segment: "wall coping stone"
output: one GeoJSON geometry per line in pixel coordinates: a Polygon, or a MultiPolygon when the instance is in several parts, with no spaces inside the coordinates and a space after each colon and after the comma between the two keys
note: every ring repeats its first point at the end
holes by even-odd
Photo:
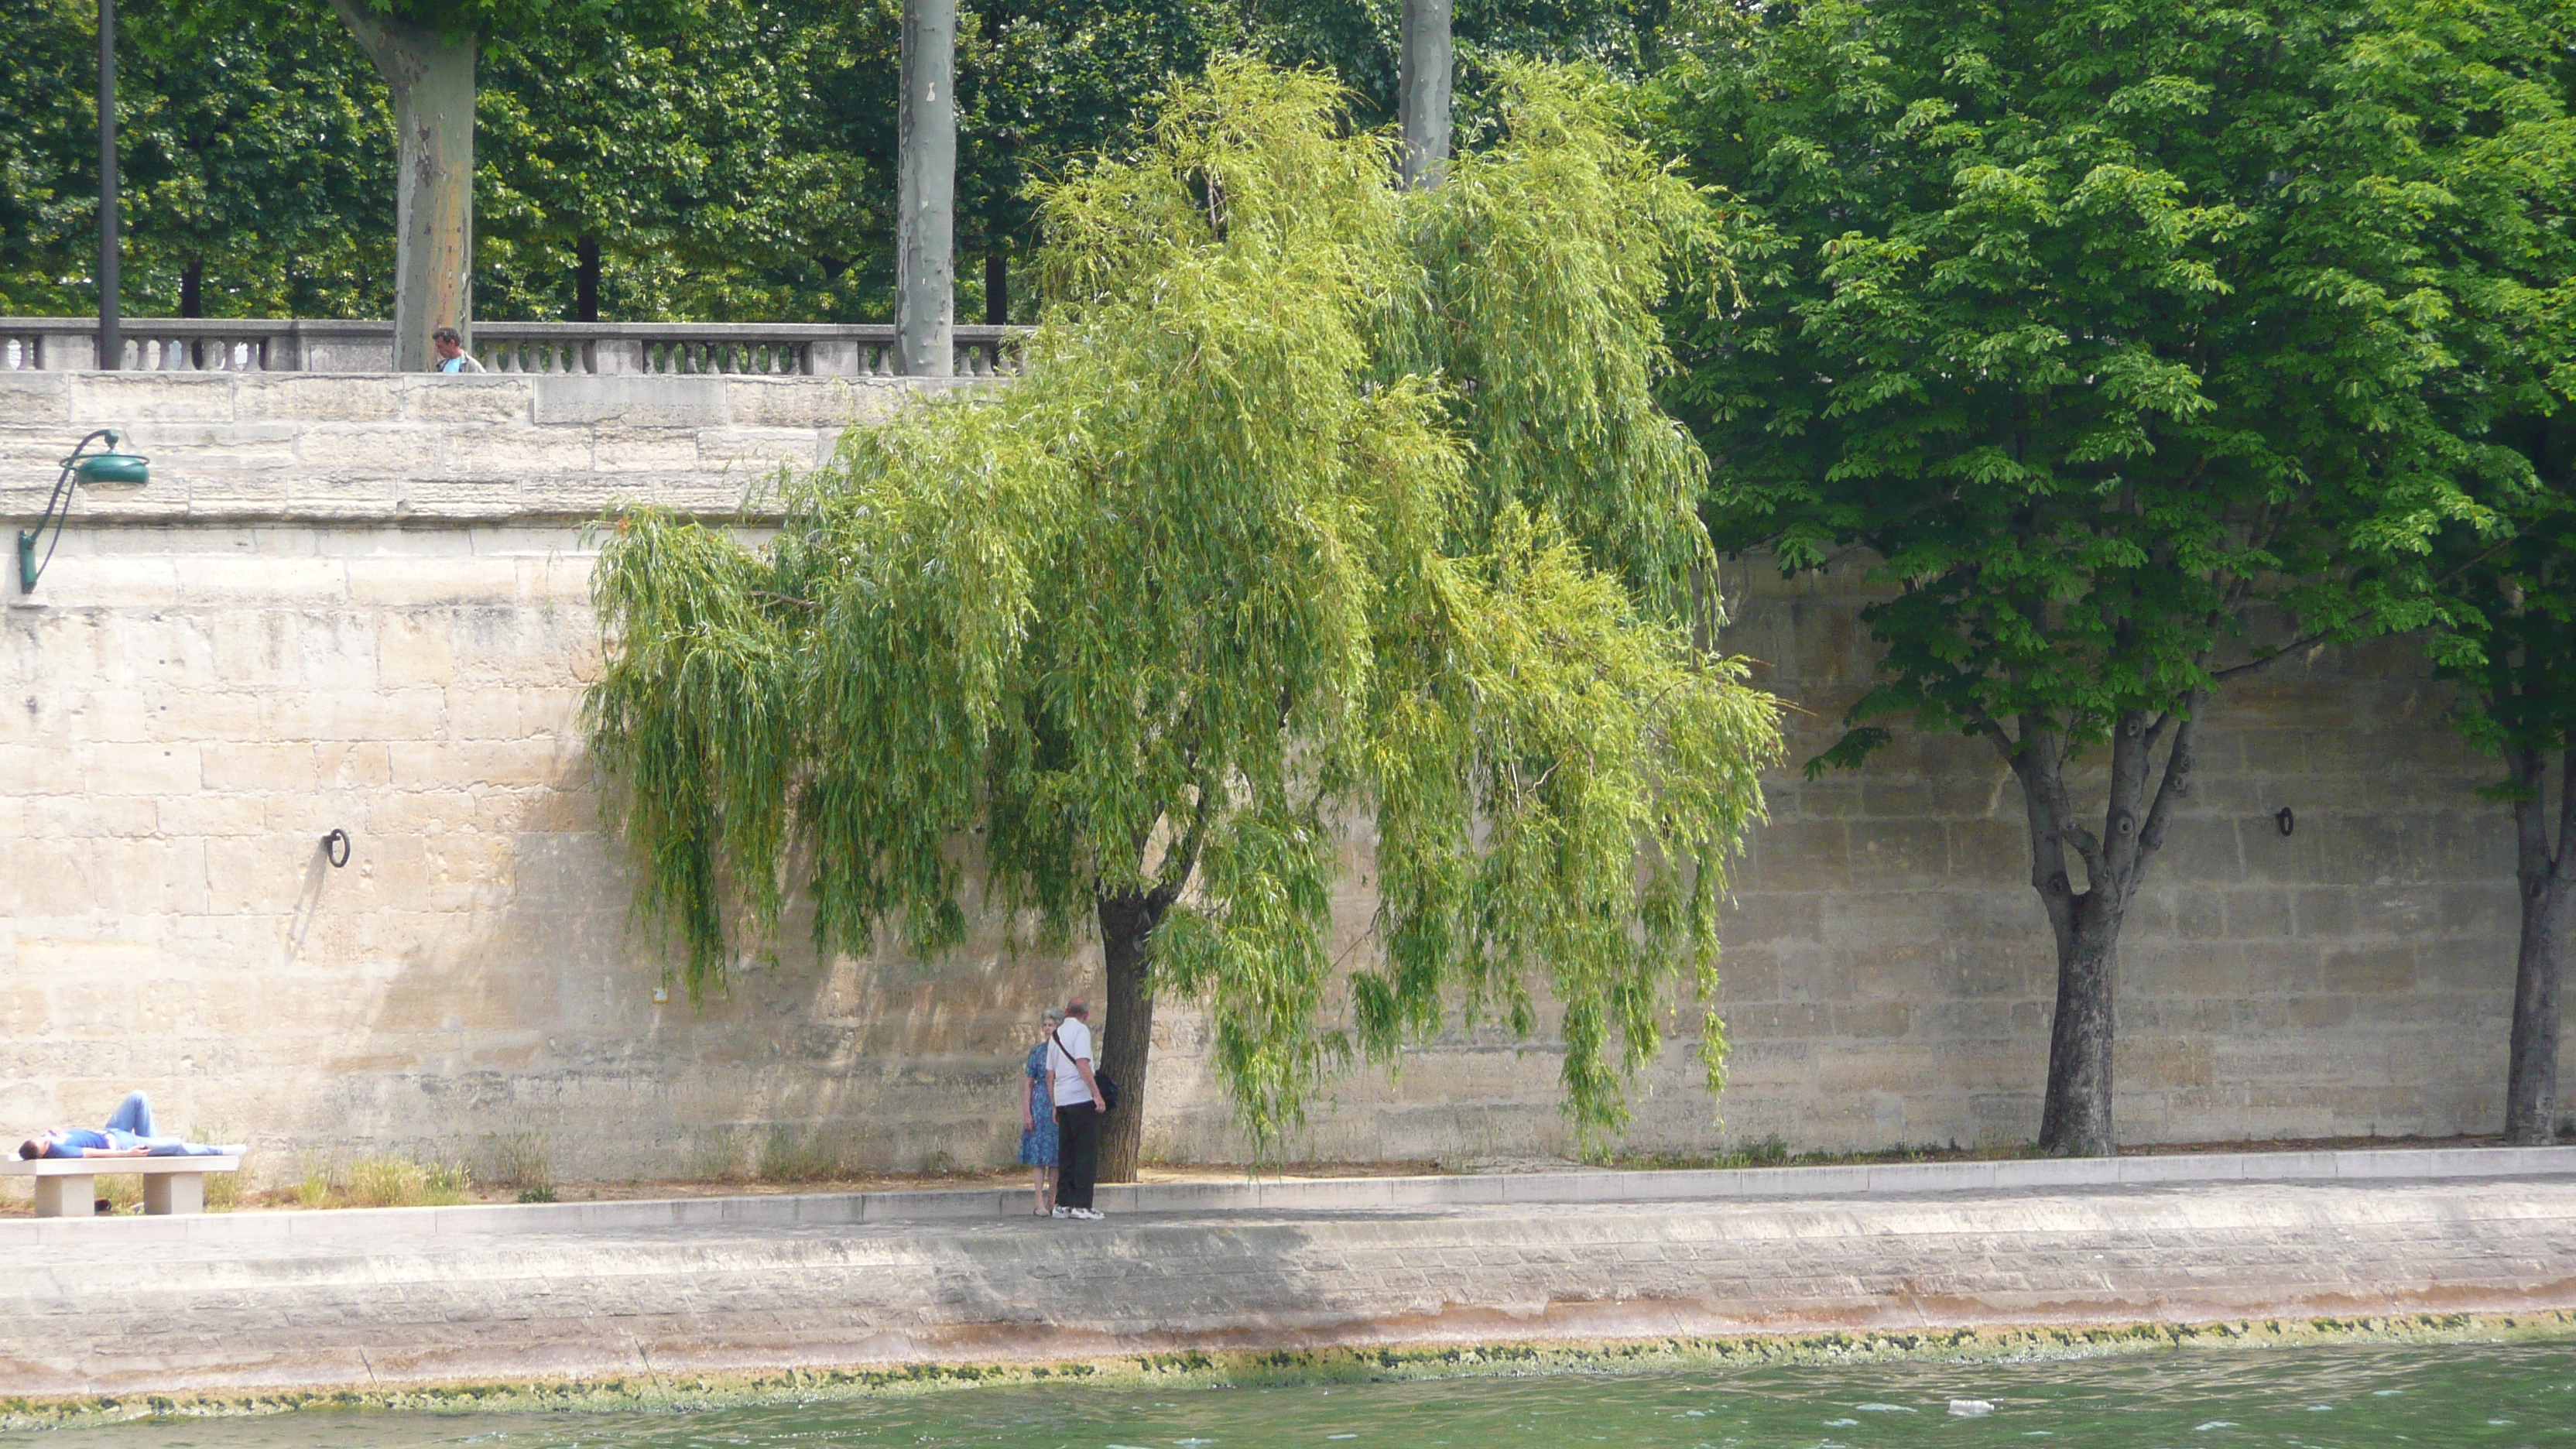
{"type": "Polygon", "coordinates": [[[778,509],[763,487],[783,467],[804,471],[828,462],[844,429],[881,421],[918,396],[997,385],[992,379],[840,376],[337,373],[133,373],[93,371],[0,371],[0,517],[36,518],[57,481],[56,460],[92,429],[115,429],[125,449],[151,458],[152,482],[140,487],[77,489],[72,527],[300,522],[436,525],[593,520],[621,504],[652,504],[701,518],[772,521],[778,509]]]}
{"type": "MultiPolygon", "coordinates": [[[[1109,1213],[1318,1212],[1507,1205],[1871,1196],[2232,1182],[2410,1182],[2576,1175],[2576,1146],[2166,1154],[2097,1158],[1656,1171],[1614,1171],[1101,1185],[1096,1202],[1109,1213]]],[[[342,1241],[393,1236],[480,1236],[699,1227],[784,1228],[898,1221],[1008,1219],[1028,1214],[1027,1188],[718,1197],[579,1203],[299,1211],[172,1217],[13,1220],[0,1222],[0,1250],[111,1232],[136,1242],[342,1241]]]]}

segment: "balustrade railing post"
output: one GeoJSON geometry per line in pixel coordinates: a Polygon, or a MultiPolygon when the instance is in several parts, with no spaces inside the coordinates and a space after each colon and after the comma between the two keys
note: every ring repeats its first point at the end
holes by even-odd
{"type": "Polygon", "coordinates": [[[97,334],[94,330],[86,333],[44,333],[37,339],[38,363],[41,370],[52,371],[87,369],[97,366],[100,354],[97,334]]]}
{"type": "Polygon", "coordinates": [[[635,375],[645,371],[644,344],[641,340],[626,338],[600,338],[589,343],[591,371],[603,375],[635,375]]]}
{"type": "Polygon", "coordinates": [[[845,376],[863,375],[867,372],[866,346],[856,339],[825,339],[812,342],[806,354],[807,372],[816,375],[845,376]]]}

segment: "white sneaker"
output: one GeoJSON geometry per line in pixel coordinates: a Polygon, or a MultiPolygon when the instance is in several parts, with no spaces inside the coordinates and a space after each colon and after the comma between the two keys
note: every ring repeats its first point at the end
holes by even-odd
{"type": "Polygon", "coordinates": [[[1106,1215],[1096,1210],[1083,1208],[1071,1209],[1071,1216],[1079,1220],[1092,1221],[1102,1220],[1106,1215]]]}
{"type": "Polygon", "coordinates": [[[1052,1218],[1060,1220],[1073,1216],[1073,1210],[1063,1206],[1057,1206],[1052,1209],[1052,1218]]]}

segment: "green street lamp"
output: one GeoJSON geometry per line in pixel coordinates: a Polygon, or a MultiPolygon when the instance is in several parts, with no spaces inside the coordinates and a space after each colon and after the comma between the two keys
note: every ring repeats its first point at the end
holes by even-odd
{"type": "Polygon", "coordinates": [[[101,429],[88,435],[76,446],[75,453],[61,460],[61,472],[38,525],[32,530],[20,530],[17,541],[21,594],[32,594],[58,543],[70,509],[72,489],[77,485],[129,487],[145,485],[149,480],[147,458],[117,451],[118,436],[114,431],[101,429]],[[53,537],[39,560],[36,549],[48,524],[53,525],[53,537]],[[97,453],[88,452],[90,443],[104,439],[105,448],[97,453]]]}

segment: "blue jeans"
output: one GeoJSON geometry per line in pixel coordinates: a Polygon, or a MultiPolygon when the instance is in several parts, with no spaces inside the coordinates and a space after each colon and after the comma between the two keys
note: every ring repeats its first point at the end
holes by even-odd
{"type": "Polygon", "coordinates": [[[123,1132],[135,1137],[147,1139],[155,1137],[153,1116],[147,1095],[140,1090],[128,1093],[104,1126],[108,1132],[123,1132]]]}
{"type": "Polygon", "coordinates": [[[112,1146],[122,1149],[141,1147],[153,1156],[193,1156],[228,1155],[224,1149],[191,1143],[182,1139],[157,1136],[154,1131],[154,1119],[147,1095],[140,1090],[128,1093],[103,1128],[112,1146]]]}

